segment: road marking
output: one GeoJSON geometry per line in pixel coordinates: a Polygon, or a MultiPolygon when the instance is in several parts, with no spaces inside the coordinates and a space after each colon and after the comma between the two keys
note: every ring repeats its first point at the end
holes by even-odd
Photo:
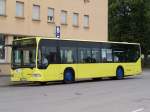
{"type": "Polygon", "coordinates": [[[140,112],[144,111],[144,108],[142,108],[138,109],[131,112],[140,112]]]}

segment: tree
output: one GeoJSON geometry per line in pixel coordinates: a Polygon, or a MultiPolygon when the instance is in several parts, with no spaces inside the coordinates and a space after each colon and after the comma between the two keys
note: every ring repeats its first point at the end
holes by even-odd
{"type": "Polygon", "coordinates": [[[147,56],[150,49],[150,44],[149,46],[150,40],[150,10],[149,6],[150,4],[150,0],[109,0],[109,40],[114,41],[119,41],[136,42],[141,43],[142,50],[142,54],[143,53],[147,56]]]}

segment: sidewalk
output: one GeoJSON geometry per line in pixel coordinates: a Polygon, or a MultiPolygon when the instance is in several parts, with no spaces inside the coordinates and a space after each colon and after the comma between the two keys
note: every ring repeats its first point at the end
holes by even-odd
{"type": "Polygon", "coordinates": [[[4,75],[0,76],[0,87],[3,86],[11,85],[10,84],[10,76],[8,75],[4,75]]]}

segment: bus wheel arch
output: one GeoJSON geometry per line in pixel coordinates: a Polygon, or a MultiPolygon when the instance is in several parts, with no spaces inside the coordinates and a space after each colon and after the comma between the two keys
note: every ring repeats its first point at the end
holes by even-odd
{"type": "Polygon", "coordinates": [[[64,70],[63,79],[64,83],[73,83],[75,80],[75,72],[73,68],[72,67],[68,67],[64,70]]]}
{"type": "Polygon", "coordinates": [[[125,74],[124,75],[124,70],[123,66],[119,65],[116,70],[116,79],[120,80],[123,79],[125,74]]]}

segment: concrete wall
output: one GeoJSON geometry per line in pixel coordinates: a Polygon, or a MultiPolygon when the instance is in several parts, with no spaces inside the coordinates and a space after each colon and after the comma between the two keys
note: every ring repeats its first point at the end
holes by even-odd
{"type": "Polygon", "coordinates": [[[24,2],[24,9],[25,7],[24,14],[24,18],[18,18],[15,16],[16,6],[16,0],[6,0],[7,3],[6,8],[6,17],[1,17],[0,15],[0,33],[9,34],[22,35],[43,36],[50,37],[54,37],[55,29],[56,24],[61,26],[62,34],[62,38],[73,38],[78,39],[101,40],[107,40],[107,12],[108,8],[107,4],[107,0],[92,0],[88,3],[84,3],[84,0],[31,0],[18,0],[24,2]],[[41,18],[40,16],[40,21],[32,21],[32,8],[33,4],[38,5],[40,5],[40,12],[41,18]],[[47,13],[48,7],[51,7],[55,9],[55,23],[47,23],[47,13]],[[67,25],[61,25],[60,16],[61,10],[65,10],[68,11],[68,21],[67,25]],[[73,12],[79,13],[79,27],[73,27],[72,24],[72,18],[73,12]],[[83,27],[83,16],[86,15],[86,14],[90,16],[90,24],[88,29],[83,27]]]}

